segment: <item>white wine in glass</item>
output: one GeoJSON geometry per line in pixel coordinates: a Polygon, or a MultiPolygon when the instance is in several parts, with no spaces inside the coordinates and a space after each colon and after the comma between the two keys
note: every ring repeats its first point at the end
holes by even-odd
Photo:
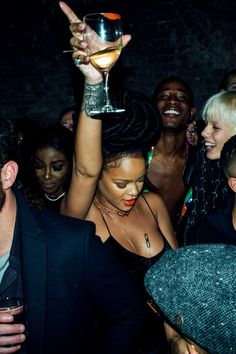
{"type": "Polygon", "coordinates": [[[109,96],[108,78],[110,70],[119,58],[122,48],[122,28],[121,15],[114,13],[93,13],[85,16],[83,20],[85,24],[84,38],[88,44],[88,53],[90,57],[90,61],[94,67],[102,73],[104,77],[104,95],[105,99],[104,105],[101,109],[90,111],[92,115],[104,113],[108,113],[121,112],[126,111],[122,108],[117,108],[112,106],[109,96]]]}
{"type": "Polygon", "coordinates": [[[122,46],[113,46],[100,51],[95,53],[90,56],[90,60],[91,62],[96,68],[104,73],[110,70],[114,64],[115,64],[119,57],[122,49],[122,46]]]}

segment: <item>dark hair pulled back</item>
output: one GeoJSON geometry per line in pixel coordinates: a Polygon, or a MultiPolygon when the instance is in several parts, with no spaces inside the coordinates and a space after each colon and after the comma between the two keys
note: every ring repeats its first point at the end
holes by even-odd
{"type": "Polygon", "coordinates": [[[125,156],[137,153],[145,154],[158,139],[160,131],[160,117],[158,112],[148,97],[138,92],[127,90],[117,94],[117,95],[111,99],[115,106],[125,108],[125,112],[113,114],[106,114],[103,121],[102,143],[103,145],[103,155],[104,159],[112,157],[123,155],[125,156]]]}

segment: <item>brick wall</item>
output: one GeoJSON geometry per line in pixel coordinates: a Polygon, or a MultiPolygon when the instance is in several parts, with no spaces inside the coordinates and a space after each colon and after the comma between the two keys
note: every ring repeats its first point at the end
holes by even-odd
{"type": "MultiPolygon", "coordinates": [[[[68,4],[81,16],[88,12],[99,11],[120,11],[123,17],[126,31],[132,34],[133,38],[131,43],[124,50],[118,62],[111,72],[110,87],[126,87],[135,89],[151,95],[156,83],[170,74],[175,74],[187,80],[194,90],[197,106],[199,110],[207,97],[214,93],[221,78],[226,71],[236,66],[236,23],[235,18],[236,2],[224,0],[147,0],[143,1],[137,0],[68,0],[68,4]]],[[[61,110],[81,97],[82,77],[73,65],[69,54],[62,54],[63,49],[68,49],[70,37],[67,20],[61,11],[56,0],[31,0],[30,5],[24,0],[9,0],[0,4],[0,116],[8,118],[29,117],[45,125],[55,122],[61,110]]]]}

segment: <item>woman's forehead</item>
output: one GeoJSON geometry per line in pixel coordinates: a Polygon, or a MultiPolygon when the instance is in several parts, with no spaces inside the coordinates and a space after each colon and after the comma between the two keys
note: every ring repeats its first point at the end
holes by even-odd
{"type": "Polygon", "coordinates": [[[123,158],[115,160],[111,162],[107,165],[107,167],[104,172],[107,173],[114,178],[125,179],[131,179],[139,177],[145,174],[146,170],[146,166],[145,159],[142,157],[123,157],[123,158]]]}

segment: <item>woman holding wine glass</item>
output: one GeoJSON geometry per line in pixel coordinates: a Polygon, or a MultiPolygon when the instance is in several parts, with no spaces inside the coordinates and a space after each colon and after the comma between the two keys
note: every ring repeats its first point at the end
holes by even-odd
{"type": "MultiPolygon", "coordinates": [[[[129,92],[121,95],[117,105],[126,108],[123,112],[104,113],[107,119],[99,119],[99,114],[94,118],[90,111],[102,109],[104,93],[102,72],[92,65],[86,51],[88,44],[84,40],[83,33],[85,26],[64,2],[60,2],[61,7],[71,23],[70,29],[73,35],[71,42],[74,49],[73,58],[78,60],[77,65],[85,77],[84,97],[77,126],[75,144],[74,165],[70,187],[62,201],[61,212],[67,215],[93,221],[96,225],[96,233],[101,239],[116,255],[139,287],[145,303],[149,300],[144,288],[143,282],[144,274],[150,266],[156,262],[167,249],[178,247],[167,210],[160,196],[154,193],[142,193],[144,179],[146,172],[146,154],[158,134],[159,124],[159,116],[149,99],[139,93],[129,92]]],[[[159,318],[147,307],[146,325],[143,332],[143,338],[140,338],[140,353],[146,353],[154,349],[156,353],[167,353],[162,323],[159,318]]],[[[123,46],[130,40],[130,36],[122,36],[123,46]]],[[[97,41],[95,33],[92,40],[97,41]]]]}

